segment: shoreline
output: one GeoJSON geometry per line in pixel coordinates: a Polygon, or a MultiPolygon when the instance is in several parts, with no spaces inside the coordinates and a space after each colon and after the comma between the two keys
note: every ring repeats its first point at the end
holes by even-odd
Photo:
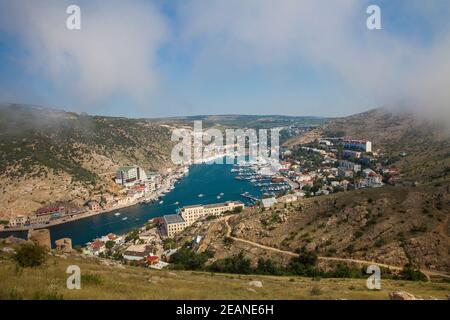
{"type": "Polygon", "coordinates": [[[39,225],[26,227],[14,228],[0,229],[0,233],[13,232],[23,232],[31,230],[36,230],[43,229],[63,224],[84,219],[90,217],[102,214],[109,213],[113,212],[113,211],[134,206],[138,204],[144,200],[140,200],[129,204],[118,206],[114,208],[91,212],[85,212],[77,215],[71,218],[54,220],[54,221],[44,225],[39,225]]]}
{"type": "MultiPolygon", "coordinates": [[[[50,228],[55,226],[72,222],[80,220],[102,214],[108,213],[125,208],[131,207],[139,204],[145,201],[149,201],[155,200],[162,196],[166,193],[170,192],[172,187],[174,187],[175,183],[185,177],[186,173],[174,181],[176,182],[172,184],[165,184],[164,187],[153,193],[149,197],[141,198],[131,203],[126,204],[110,208],[92,212],[87,212],[81,213],[73,217],[69,218],[54,220],[47,224],[13,228],[0,228],[0,235],[5,233],[12,232],[25,232],[31,230],[31,229],[36,230],[50,228]]],[[[188,172],[191,165],[200,164],[208,164],[217,159],[225,156],[223,155],[216,155],[213,156],[202,158],[202,160],[196,163],[192,163],[187,166],[188,172]]],[[[233,157],[238,157],[240,156],[234,153],[233,157]]],[[[171,179],[169,177],[169,182],[171,179]]]]}
{"type": "MultiPolygon", "coordinates": [[[[139,199],[127,204],[117,206],[113,208],[109,208],[97,211],[81,213],[75,216],[70,218],[62,219],[55,220],[47,224],[43,225],[29,226],[25,227],[13,228],[4,228],[0,229],[0,234],[10,232],[25,232],[31,230],[36,230],[50,228],[55,226],[72,222],[80,220],[102,214],[114,212],[114,211],[135,206],[145,201],[152,201],[157,199],[162,196],[166,193],[171,191],[171,189],[176,183],[172,184],[167,184],[162,188],[156,192],[153,193],[147,197],[139,199]]],[[[186,176],[184,175],[179,179],[175,181],[178,181],[186,176]]]]}

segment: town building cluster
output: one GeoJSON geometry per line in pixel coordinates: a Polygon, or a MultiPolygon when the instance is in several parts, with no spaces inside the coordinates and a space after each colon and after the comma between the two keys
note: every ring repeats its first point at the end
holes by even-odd
{"type": "Polygon", "coordinates": [[[394,180],[398,173],[397,169],[391,166],[383,154],[378,153],[373,150],[372,142],[364,140],[340,138],[320,139],[302,146],[297,146],[291,149],[285,149],[281,152],[283,160],[280,174],[298,185],[305,196],[316,196],[354,189],[379,187],[394,180]]]}
{"type": "Polygon", "coordinates": [[[67,202],[54,204],[43,207],[37,210],[30,215],[19,215],[10,219],[8,227],[11,229],[30,228],[37,228],[69,221],[89,215],[108,211],[132,205],[141,202],[148,202],[155,201],[159,197],[173,188],[173,184],[189,171],[185,166],[174,170],[170,169],[164,173],[146,172],[142,167],[134,166],[120,167],[116,172],[114,180],[116,184],[122,187],[116,194],[105,193],[97,198],[87,201],[84,206],[77,206],[72,203],[67,202]]]}

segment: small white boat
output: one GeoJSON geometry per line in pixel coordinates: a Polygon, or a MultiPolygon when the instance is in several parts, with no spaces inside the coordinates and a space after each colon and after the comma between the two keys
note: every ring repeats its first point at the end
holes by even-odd
{"type": "Polygon", "coordinates": [[[217,199],[221,199],[221,196],[217,196],[217,199]]]}
{"type": "Polygon", "coordinates": [[[179,205],[179,202],[178,201],[173,204],[178,205],[179,205]]]}
{"type": "Polygon", "coordinates": [[[159,203],[159,204],[163,204],[164,202],[162,199],[159,203]]]}
{"type": "Polygon", "coordinates": [[[118,212],[113,215],[117,216],[120,216],[121,214],[122,213],[118,212]]]}
{"type": "Polygon", "coordinates": [[[129,218],[126,217],[122,218],[122,221],[124,221],[128,219],[129,218]]]}
{"type": "Polygon", "coordinates": [[[204,195],[203,194],[199,194],[198,197],[202,198],[204,195]]]}
{"type": "Polygon", "coordinates": [[[223,192],[218,195],[222,196],[224,195],[224,194],[223,192]]]}

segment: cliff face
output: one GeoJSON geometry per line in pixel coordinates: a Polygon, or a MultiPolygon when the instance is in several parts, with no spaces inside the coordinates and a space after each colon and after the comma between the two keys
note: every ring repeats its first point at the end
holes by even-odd
{"type": "Polygon", "coordinates": [[[0,110],[0,146],[1,150],[0,161],[0,218],[6,218],[11,215],[26,214],[51,201],[60,201],[78,199],[87,199],[94,194],[106,191],[115,192],[115,187],[111,179],[117,166],[137,164],[148,170],[154,170],[170,165],[171,144],[170,139],[171,132],[169,128],[156,121],[141,120],[83,115],[39,107],[15,105],[1,105],[0,110]]]}

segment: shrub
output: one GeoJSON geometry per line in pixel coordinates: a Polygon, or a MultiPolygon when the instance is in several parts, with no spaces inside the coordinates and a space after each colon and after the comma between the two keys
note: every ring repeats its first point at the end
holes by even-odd
{"type": "Polygon", "coordinates": [[[179,250],[171,256],[171,262],[174,264],[175,268],[181,269],[194,270],[198,270],[203,268],[207,260],[213,256],[212,252],[197,253],[188,248],[184,247],[179,250]]]}
{"type": "Polygon", "coordinates": [[[112,249],[115,245],[115,242],[110,240],[109,240],[105,243],[105,247],[108,249],[112,249]]]}
{"type": "Polygon", "coordinates": [[[225,246],[228,246],[233,244],[234,242],[234,240],[230,237],[225,237],[223,241],[225,246]]]}
{"type": "Polygon", "coordinates": [[[354,236],[355,238],[359,238],[363,236],[364,232],[361,230],[357,230],[356,232],[355,230],[354,236]]]}
{"type": "Polygon", "coordinates": [[[278,275],[282,274],[282,270],[270,259],[265,260],[264,258],[259,258],[258,261],[256,269],[256,273],[267,275],[278,275]]]}
{"type": "Polygon", "coordinates": [[[243,210],[243,208],[241,207],[237,207],[233,209],[233,213],[241,213],[243,210]]]}
{"type": "Polygon", "coordinates": [[[241,251],[239,254],[228,258],[217,260],[209,267],[210,271],[217,272],[227,273],[248,274],[252,273],[251,263],[249,259],[248,260],[241,251]]]}
{"type": "Polygon", "coordinates": [[[47,250],[43,247],[33,244],[23,244],[17,251],[14,256],[14,259],[20,267],[36,267],[41,265],[45,262],[47,250]]]}
{"type": "Polygon", "coordinates": [[[425,274],[423,274],[420,270],[409,263],[410,264],[405,265],[403,269],[400,274],[401,276],[404,280],[417,281],[428,281],[428,279],[425,274]]]}
{"type": "Polygon", "coordinates": [[[318,296],[322,294],[322,292],[320,288],[316,286],[315,285],[312,289],[311,287],[310,294],[312,296],[318,296]]]}
{"type": "Polygon", "coordinates": [[[314,266],[316,265],[318,259],[317,254],[316,252],[312,251],[307,251],[304,247],[299,250],[298,249],[299,256],[296,258],[293,259],[298,259],[298,262],[305,265],[314,266]]]}
{"type": "Polygon", "coordinates": [[[176,242],[171,238],[165,238],[167,239],[163,239],[163,249],[166,250],[174,249],[176,246],[176,242]]]}

